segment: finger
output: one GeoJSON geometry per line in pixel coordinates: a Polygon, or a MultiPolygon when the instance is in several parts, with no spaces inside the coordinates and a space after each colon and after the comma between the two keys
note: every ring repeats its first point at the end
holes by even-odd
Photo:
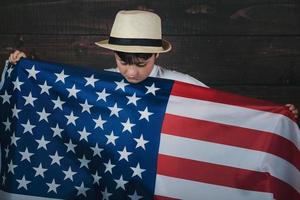
{"type": "Polygon", "coordinates": [[[294,112],[296,109],[297,108],[293,105],[292,104],[289,108],[290,110],[294,112]]]}
{"type": "Polygon", "coordinates": [[[22,52],[20,52],[17,56],[16,61],[18,62],[23,56],[25,59],[26,55],[22,52]]]}
{"type": "Polygon", "coordinates": [[[17,57],[20,52],[19,51],[15,51],[13,54],[13,61],[16,62],[17,57]]]}
{"type": "Polygon", "coordinates": [[[296,109],[294,105],[292,104],[285,104],[287,105],[284,105],[288,107],[290,111],[292,111],[296,109]]]}
{"type": "Polygon", "coordinates": [[[13,58],[13,54],[14,53],[10,54],[9,61],[10,63],[15,64],[15,62],[13,58]]]}
{"type": "Polygon", "coordinates": [[[12,54],[10,54],[9,58],[9,62],[12,63],[12,54]]]}
{"type": "Polygon", "coordinates": [[[26,58],[27,57],[25,53],[23,52],[21,53],[22,57],[26,58]]]}

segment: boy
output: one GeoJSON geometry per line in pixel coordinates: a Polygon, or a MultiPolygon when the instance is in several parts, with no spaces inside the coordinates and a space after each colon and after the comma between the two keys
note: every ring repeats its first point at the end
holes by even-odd
{"type": "MultiPolygon", "coordinates": [[[[171,50],[171,44],[162,38],[160,17],[156,14],[148,11],[132,10],[127,11],[119,11],[116,16],[110,35],[109,39],[97,42],[94,44],[107,49],[113,50],[117,67],[118,68],[108,69],[107,70],[121,73],[128,82],[133,83],[138,83],[143,81],[149,76],[176,80],[193,84],[206,87],[207,86],[189,75],[163,68],[155,64],[155,60],[159,57],[159,53],[164,53],[171,50]]],[[[13,65],[22,57],[26,57],[25,53],[18,51],[16,51],[10,55],[9,60],[13,65]]],[[[294,105],[290,104],[285,104],[297,119],[298,116],[298,111],[294,105]]]]}

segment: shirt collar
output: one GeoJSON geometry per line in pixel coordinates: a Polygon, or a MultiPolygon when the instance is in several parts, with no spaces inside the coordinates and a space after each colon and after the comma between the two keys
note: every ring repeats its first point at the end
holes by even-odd
{"type": "Polygon", "coordinates": [[[158,66],[154,64],[153,68],[150,74],[148,75],[151,77],[157,77],[158,73],[159,69],[158,71],[158,66]]]}

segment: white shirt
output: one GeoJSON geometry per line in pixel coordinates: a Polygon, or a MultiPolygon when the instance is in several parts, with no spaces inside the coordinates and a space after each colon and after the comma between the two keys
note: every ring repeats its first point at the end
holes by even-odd
{"type": "MultiPolygon", "coordinates": [[[[203,83],[198,80],[187,74],[186,74],[172,70],[166,69],[155,64],[149,76],[151,77],[155,77],[167,79],[179,81],[196,85],[204,87],[208,87],[203,83]]],[[[120,71],[116,68],[110,68],[105,70],[114,72],[118,72],[120,71]]]]}

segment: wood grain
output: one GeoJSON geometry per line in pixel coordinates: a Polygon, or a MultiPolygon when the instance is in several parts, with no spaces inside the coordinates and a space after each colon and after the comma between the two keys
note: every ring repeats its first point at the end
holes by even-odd
{"type": "Polygon", "coordinates": [[[161,1],[155,0],[151,1],[131,0],[132,1],[118,0],[111,1],[103,0],[87,0],[69,1],[65,0],[57,1],[52,0],[42,1],[37,0],[21,1],[9,1],[5,0],[0,2],[0,33],[55,34],[96,34],[101,35],[109,33],[113,22],[114,15],[121,9],[139,9],[153,11],[160,15],[162,19],[163,31],[165,35],[227,35],[272,35],[276,34],[293,35],[299,35],[300,31],[300,2],[296,0],[243,0],[245,1],[229,0],[224,1],[216,0],[207,1],[191,0],[167,0],[161,1]]]}

